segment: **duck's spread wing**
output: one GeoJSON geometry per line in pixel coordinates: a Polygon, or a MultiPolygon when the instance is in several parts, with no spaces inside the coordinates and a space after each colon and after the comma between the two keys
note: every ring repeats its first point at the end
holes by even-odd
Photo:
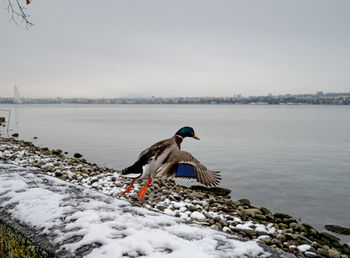
{"type": "Polygon", "coordinates": [[[170,139],[165,139],[167,140],[160,141],[154,144],[148,148],[144,150],[140,153],[138,158],[139,160],[142,158],[147,157],[147,160],[152,157],[157,157],[163,153],[165,149],[170,148],[170,146],[174,144],[170,139]]]}
{"type": "Polygon", "coordinates": [[[189,153],[184,151],[173,151],[166,161],[157,171],[157,176],[165,178],[183,178],[196,179],[198,182],[208,186],[214,186],[218,184],[221,178],[219,171],[213,171],[208,169],[189,153]]]}

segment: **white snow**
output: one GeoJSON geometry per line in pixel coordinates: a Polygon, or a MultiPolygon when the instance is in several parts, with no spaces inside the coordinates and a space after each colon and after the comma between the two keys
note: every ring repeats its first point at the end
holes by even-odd
{"type": "Polygon", "coordinates": [[[311,250],[311,246],[307,244],[305,244],[297,246],[297,249],[302,252],[305,252],[309,250],[310,248],[311,250]]]}
{"type": "Polygon", "coordinates": [[[304,254],[308,257],[319,257],[317,253],[312,252],[308,251],[307,250],[304,254]]]}
{"type": "MultiPolygon", "coordinates": [[[[127,201],[107,196],[97,192],[75,186],[80,189],[77,193],[71,191],[72,184],[41,174],[34,174],[27,170],[18,168],[18,172],[13,172],[6,171],[6,166],[0,163],[0,192],[3,197],[0,201],[0,208],[5,209],[14,217],[25,223],[43,228],[45,232],[55,232],[56,237],[52,240],[74,254],[80,247],[97,243],[101,246],[94,246],[87,257],[120,257],[124,255],[143,255],[149,257],[206,257],[267,257],[271,254],[266,252],[254,241],[242,241],[228,234],[195,224],[185,223],[180,219],[143,208],[134,206],[127,201]],[[62,243],[74,236],[81,236],[81,239],[74,242],[62,243]]],[[[203,214],[197,211],[190,213],[191,218],[199,219],[206,218],[203,214]]],[[[247,223],[243,225],[249,228],[251,224],[247,223]]],[[[183,207],[181,203],[178,207],[183,207]]]]}
{"type": "Polygon", "coordinates": [[[258,237],[259,240],[266,239],[268,239],[272,238],[268,235],[262,235],[258,237]]]}
{"type": "Polygon", "coordinates": [[[240,224],[236,225],[237,230],[238,229],[248,230],[252,230],[254,229],[250,226],[253,226],[253,222],[252,221],[248,221],[243,224],[240,224]]]}
{"type": "Polygon", "coordinates": [[[201,220],[205,219],[205,216],[203,215],[204,214],[196,211],[192,212],[194,213],[191,213],[190,217],[194,219],[201,220]]]}
{"type": "Polygon", "coordinates": [[[54,220],[63,215],[64,209],[59,208],[60,202],[65,196],[53,193],[45,189],[37,188],[31,188],[23,192],[12,192],[6,196],[11,198],[11,199],[2,203],[2,207],[3,206],[16,203],[17,204],[14,208],[9,210],[9,211],[18,215],[18,219],[25,221],[31,225],[41,227],[43,224],[46,229],[49,229],[54,220]]]}
{"type": "Polygon", "coordinates": [[[254,225],[256,226],[255,231],[263,233],[268,233],[268,232],[265,227],[266,226],[259,224],[254,225]]]}
{"type": "Polygon", "coordinates": [[[237,217],[233,217],[235,222],[242,224],[243,223],[241,219],[237,217]]]}

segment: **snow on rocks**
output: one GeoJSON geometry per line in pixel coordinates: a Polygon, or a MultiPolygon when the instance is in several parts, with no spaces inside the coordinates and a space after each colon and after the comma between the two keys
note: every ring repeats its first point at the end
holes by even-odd
{"type": "Polygon", "coordinates": [[[61,257],[76,256],[97,257],[119,257],[126,256],[133,257],[137,256],[160,257],[167,255],[171,257],[266,257],[277,253],[266,246],[262,246],[253,241],[247,241],[195,224],[184,224],[180,219],[133,205],[128,201],[115,198],[84,188],[70,184],[30,169],[26,169],[16,166],[5,166],[0,162],[0,207],[8,216],[34,228],[39,229],[34,236],[38,238],[45,234],[48,242],[53,243],[56,247],[56,253],[61,257]]]}
{"type": "Polygon", "coordinates": [[[305,252],[311,249],[311,246],[307,244],[303,244],[305,245],[301,245],[297,246],[297,249],[302,252],[305,252]]]}
{"type": "Polygon", "coordinates": [[[190,217],[195,220],[197,221],[201,221],[199,222],[203,221],[204,222],[206,218],[203,214],[204,213],[202,213],[195,211],[191,213],[190,217]]]}
{"type": "Polygon", "coordinates": [[[135,182],[134,187],[128,195],[123,196],[122,192],[127,188],[131,181],[121,178],[118,171],[113,169],[100,167],[80,159],[69,158],[62,155],[62,150],[51,151],[46,148],[40,148],[26,142],[13,139],[5,139],[0,137],[0,163],[15,164],[22,167],[37,168],[38,172],[64,180],[68,182],[98,191],[104,194],[119,198],[154,211],[166,214],[180,219],[184,221],[208,226],[213,229],[257,241],[265,243],[274,248],[279,248],[302,257],[307,255],[296,247],[306,243],[317,242],[311,251],[322,255],[326,252],[334,252],[338,250],[332,248],[339,248],[339,242],[330,237],[323,235],[324,242],[321,242],[321,234],[307,224],[300,224],[293,218],[287,214],[277,213],[273,214],[266,208],[257,209],[251,205],[249,200],[245,199],[234,201],[230,200],[229,196],[218,196],[206,191],[202,192],[177,185],[172,181],[153,179],[144,199],[138,200],[137,193],[145,182],[135,182]],[[272,239],[264,238],[259,236],[268,236],[272,239]]]}

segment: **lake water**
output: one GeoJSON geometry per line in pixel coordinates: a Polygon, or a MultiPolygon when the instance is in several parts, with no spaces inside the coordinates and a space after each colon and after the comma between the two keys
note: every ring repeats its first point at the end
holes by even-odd
{"type": "MultiPolygon", "coordinates": [[[[350,106],[324,106],[290,105],[271,106],[263,105],[15,105],[0,105],[0,109],[11,109],[11,133],[18,132],[21,139],[29,140],[40,146],[46,146],[50,148],[59,148],[72,154],[76,152],[82,153],[87,160],[101,165],[121,169],[132,164],[142,150],[159,140],[171,137],[182,126],[191,125],[201,140],[185,139],[182,149],[190,152],[210,169],[222,171],[222,178],[221,186],[233,190],[231,195],[234,200],[244,198],[251,200],[252,204],[259,207],[264,206],[275,212],[287,213],[324,231],[324,224],[334,224],[350,227],[350,106]],[[35,135],[38,139],[32,140],[35,135]]],[[[350,237],[342,236],[343,240],[350,242],[350,237]]],[[[5,128],[1,128],[2,136],[6,135],[5,128]]],[[[0,110],[0,116],[6,114],[0,110]]]]}

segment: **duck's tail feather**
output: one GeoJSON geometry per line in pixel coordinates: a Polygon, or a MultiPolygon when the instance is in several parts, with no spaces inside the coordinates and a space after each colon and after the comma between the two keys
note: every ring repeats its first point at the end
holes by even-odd
{"type": "Polygon", "coordinates": [[[140,177],[142,175],[143,171],[142,166],[136,162],[135,164],[122,170],[121,175],[122,177],[131,178],[135,179],[140,177]]]}

